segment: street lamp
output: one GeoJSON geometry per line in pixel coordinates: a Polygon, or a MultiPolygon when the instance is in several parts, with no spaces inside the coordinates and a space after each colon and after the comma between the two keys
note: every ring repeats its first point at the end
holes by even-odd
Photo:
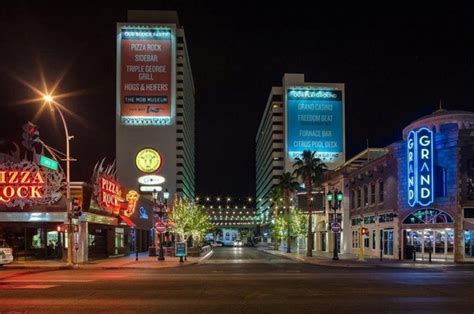
{"type": "Polygon", "coordinates": [[[75,136],[70,136],[66,122],[62,112],[57,104],[54,100],[52,95],[46,94],[43,96],[43,100],[49,104],[52,108],[56,109],[59,114],[63,124],[65,132],[66,144],[66,192],[67,204],[68,230],[68,235],[67,239],[68,243],[67,254],[67,264],[72,266],[72,249],[73,243],[72,230],[72,203],[70,187],[70,160],[71,162],[70,153],[70,146],[69,141],[75,136]]]}
{"type": "MultiPolygon", "coordinates": [[[[160,207],[159,205],[160,210],[159,214],[162,224],[165,217],[167,214],[167,202],[169,197],[169,193],[167,189],[165,189],[165,190],[163,193],[164,200],[165,202],[163,207],[163,204],[160,200],[160,207]],[[163,210],[164,207],[164,212],[163,210]]],[[[163,249],[163,233],[165,232],[160,232],[160,247],[159,256],[158,260],[162,260],[163,262],[165,259],[163,249]]]]}
{"type": "Polygon", "coordinates": [[[155,219],[155,215],[157,211],[157,202],[159,194],[158,190],[154,189],[152,192],[153,202],[153,210],[152,229],[152,239],[153,239],[151,247],[149,249],[149,256],[156,256],[156,245],[155,247],[156,241],[156,236],[155,219]]]}
{"type": "MultiPolygon", "coordinates": [[[[339,192],[337,189],[333,192],[329,191],[327,194],[327,197],[329,208],[334,210],[334,214],[333,221],[331,225],[331,230],[334,225],[334,224],[338,224],[337,219],[337,210],[341,208],[341,204],[343,199],[343,194],[340,190],[339,192]],[[336,200],[333,204],[333,196],[336,195],[336,200]]],[[[335,227],[333,231],[334,235],[334,241],[333,260],[339,260],[338,256],[337,247],[337,233],[339,233],[340,232],[335,232],[335,227]]]]}

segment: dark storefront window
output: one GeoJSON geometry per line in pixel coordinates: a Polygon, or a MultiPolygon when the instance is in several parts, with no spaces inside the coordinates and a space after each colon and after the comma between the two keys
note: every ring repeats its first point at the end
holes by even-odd
{"type": "Polygon", "coordinates": [[[47,223],[29,224],[27,227],[25,224],[13,223],[12,224],[3,228],[0,228],[0,238],[5,239],[6,243],[13,249],[14,258],[21,261],[43,259],[58,259],[62,258],[62,251],[64,240],[64,234],[57,231],[58,224],[54,223],[47,223]]]}

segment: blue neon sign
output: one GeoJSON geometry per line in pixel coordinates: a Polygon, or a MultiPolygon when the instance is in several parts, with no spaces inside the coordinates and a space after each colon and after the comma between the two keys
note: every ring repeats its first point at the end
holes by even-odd
{"type": "Polygon", "coordinates": [[[422,206],[427,206],[434,202],[434,167],[433,144],[433,132],[427,128],[421,128],[419,129],[410,131],[407,138],[407,144],[408,196],[408,204],[411,208],[418,204],[422,206]]]}
{"type": "Polygon", "coordinates": [[[148,219],[148,215],[144,207],[140,207],[139,212],[139,218],[142,219],[146,219],[144,220],[148,219]]]}
{"type": "Polygon", "coordinates": [[[343,112],[342,91],[319,87],[292,87],[287,89],[287,153],[290,159],[297,157],[305,150],[310,150],[316,152],[315,156],[326,163],[337,162],[341,157],[344,151],[343,145],[343,112]]]}

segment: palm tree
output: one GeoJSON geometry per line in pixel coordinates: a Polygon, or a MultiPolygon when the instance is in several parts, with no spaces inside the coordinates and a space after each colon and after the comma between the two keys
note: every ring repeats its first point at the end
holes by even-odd
{"type": "Polygon", "coordinates": [[[308,211],[308,219],[307,242],[307,256],[310,257],[312,256],[313,239],[312,234],[312,204],[311,199],[313,186],[317,187],[321,185],[323,180],[324,173],[327,167],[319,158],[315,158],[315,152],[311,152],[310,150],[304,150],[300,157],[295,158],[295,161],[293,165],[295,169],[293,173],[297,178],[301,178],[304,184],[306,192],[307,197],[308,211]]]}
{"type": "Polygon", "coordinates": [[[282,207],[283,205],[282,200],[283,196],[283,192],[280,186],[276,185],[275,185],[272,190],[268,193],[268,198],[273,205],[273,212],[276,214],[278,214],[278,207],[282,207]]]}
{"type": "Polygon", "coordinates": [[[299,185],[293,175],[289,172],[285,172],[279,178],[280,182],[275,187],[283,191],[283,195],[284,205],[287,211],[288,222],[287,223],[287,253],[291,253],[291,243],[290,228],[291,224],[290,219],[290,195],[296,191],[299,185]]]}

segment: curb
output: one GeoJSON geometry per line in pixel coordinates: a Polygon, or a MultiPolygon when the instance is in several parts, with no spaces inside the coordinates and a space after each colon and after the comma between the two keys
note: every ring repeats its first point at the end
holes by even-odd
{"type": "MultiPolygon", "coordinates": [[[[99,269],[104,270],[132,269],[137,270],[142,270],[173,268],[190,266],[199,264],[208,259],[214,254],[214,250],[212,250],[198,260],[182,263],[177,262],[176,264],[167,264],[161,265],[157,263],[156,265],[160,265],[160,267],[139,267],[135,265],[126,264],[121,266],[105,266],[86,264],[77,264],[69,266],[67,265],[52,266],[44,265],[18,265],[12,264],[6,265],[2,268],[5,270],[13,269],[16,270],[20,269],[31,270],[25,273],[32,273],[45,271],[64,270],[95,270],[99,269]]],[[[134,261],[130,263],[134,263],[134,261]]]]}
{"type": "MultiPolygon", "coordinates": [[[[328,261],[315,259],[313,260],[306,260],[302,257],[277,253],[272,250],[259,250],[272,255],[286,258],[308,264],[316,265],[326,267],[354,268],[382,268],[401,269],[405,269],[418,270],[421,268],[423,268],[421,263],[417,264],[409,265],[401,265],[396,263],[376,264],[369,264],[371,263],[363,264],[360,262],[362,264],[328,261]]],[[[453,267],[457,265],[449,265],[444,264],[440,265],[435,265],[438,267],[428,268],[424,268],[429,270],[433,270],[437,268],[449,267],[453,267]]]]}
{"type": "Polygon", "coordinates": [[[366,265],[360,264],[362,265],[344,263],[344,264],[338,262],[336,263],[326,263],[325,261],[321,261],[316,259],[313,261],[308,261],[303,258],[304,257],[290,255],[275,253],[271,251],[273,250],[263,250],[263,252],[265,252],[274,256],[278,256],[281,257],[286,258],[308,264],[321,266],[325,267],[329,267],[350,268],[369,268],[373,267],[370,265],[366,265]]]}
{"type": "Polygon", "coordinates": [[[37,265],[30,266],[16,265],[10,265],[6,266],[6,265],[2,268],[5,270],[13,269],[15,270],[22,269],[26,269],[45,270],[60,270],[73,269],[74,267],[72,264],[71,266],[65,265],[57,266],[53,266],[43,265],[45,266],[37,265]]]}

